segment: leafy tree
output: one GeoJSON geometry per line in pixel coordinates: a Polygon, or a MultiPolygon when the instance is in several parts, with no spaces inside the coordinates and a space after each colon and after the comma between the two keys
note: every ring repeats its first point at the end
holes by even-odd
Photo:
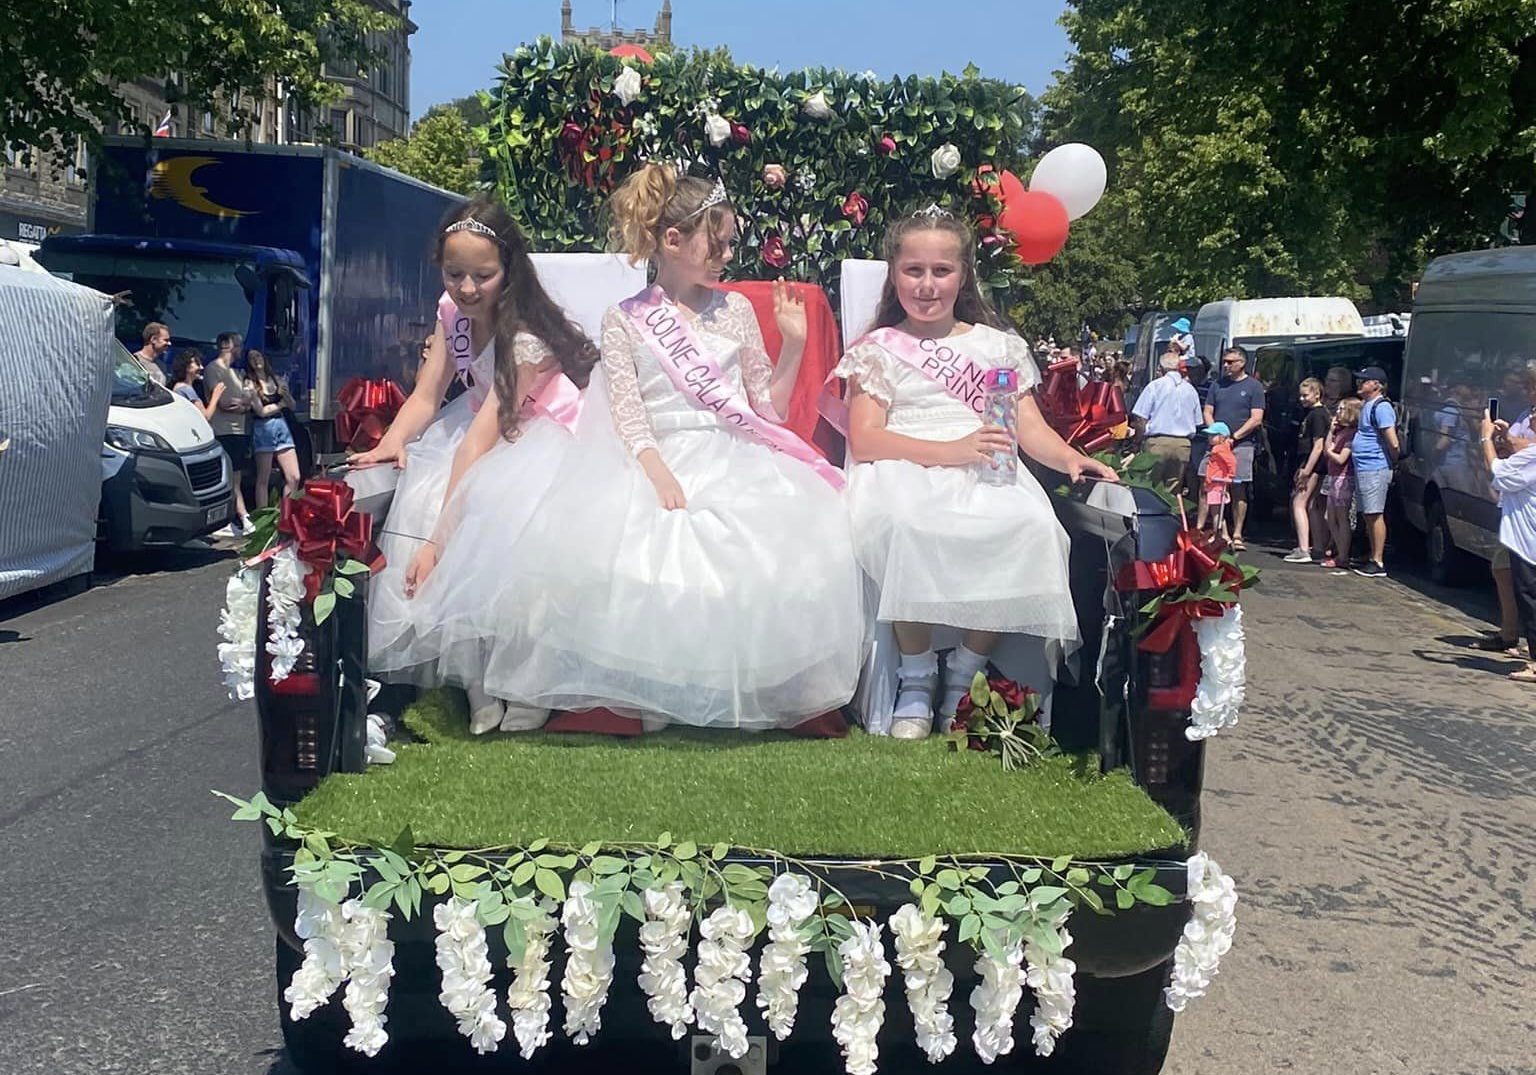
{"type": "Polygon", "coordinates": [[[1105,152],[1124,209],[1127,243],[1152,301],[1183,305],[1229,295],[1335,292],[1396,304],[1408,300],[1408,283],[1431,255],[1496,243],[1514,196],[1536,185],[1536,0],[1315,0],[1304,8],[1247,0],[1072,0],[1064,22],[1077,50],[1065,74],[1047,95],[1046,138],[1084,140],[1105,152]]]}
{"type": "Polygon", "coordinates": [[[451,105],[436,106],[414,125],[408,137],[382,142],[365,153],[369,159],[446,190],[467,194],[477,188],[479,171],[477,139],[463,113],[451,105]]]}
{"type": "Polygon", "coordinates": [[[367,35],[395,27],[399,18],[366,0],[160,0],[151,3],[120,0],[75,0],[71,2],[5,3],[0,41],[0,143],[55,153],[67,152],[79,137],[93,142],[113,120],[133,120],[118,87],[141,78],[167,79],[167,99],[222,111],[243,122],[251,117],[234,102],[261,100],[271,83],[278,83],[299,108],[324,104],[341,91],[324,77],[325,64],[366,63],[374,59],[367,35]]]}

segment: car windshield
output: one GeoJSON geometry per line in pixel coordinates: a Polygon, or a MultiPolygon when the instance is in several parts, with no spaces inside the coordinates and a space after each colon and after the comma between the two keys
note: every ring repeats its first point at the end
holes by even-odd
{"type": "Polygon", "coordinates": [[[158,321],[169,326],[175,343],[211,347],[220,333],[248,331],[255,285],[259,279],[252,265],[215,259],[110,251],[55,251],[47,253],[47,268],[56,275],[110,295],[127,292],[128,305],[118,308],[117,333],[122,340],[139,341],[146,324],[158,321]]]}

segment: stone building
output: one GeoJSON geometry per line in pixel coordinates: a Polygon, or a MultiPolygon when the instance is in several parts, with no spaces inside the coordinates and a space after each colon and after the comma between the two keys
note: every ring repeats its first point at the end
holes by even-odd
{"type": "MultiPolygon", "coordinates": [[[[329,106],[324,117],[289,108],[277,84],[249,109],[250,122],[236,127],[229,115],[167,102],[168,90],[174,95],[176,74],[166,79],[144,78],[119,86],[130,113],[124,122],[114,124],[109,134],[154,132],[168,115],[172,137],[248,141],[257,144],[332,142],[357,154],[381,141],[404,136],[409,130],[410,38],[418,29],[409,17],[412,0],[375,0],[376,5],[402,15],[401,28],[373,40],[383,58],[369,71],[352,67],[326,73],[344,88],[344,96],[329,106]]],[[[66,164],[7,148],[0,170],[0,238],[34,247],[50,234],[82,231],[86,225],[88,156],[83,142],[66,164]]]]}
{"type": "Polygon", "coordinates": [[[596,27],[583,30],[575,28],[573,22],[573,10],[571,0],[563,0],[561,7],[562,24],[561,29],[561,42],[574,42],[605,49],[624,44],[651,46],[661,44],[670,45],[672,41],[672,12],[670,0],[664,0],[652,31],[619,29],[616,24],[617,3],[612,6],[616,16],[607,29],[596,27]]]}

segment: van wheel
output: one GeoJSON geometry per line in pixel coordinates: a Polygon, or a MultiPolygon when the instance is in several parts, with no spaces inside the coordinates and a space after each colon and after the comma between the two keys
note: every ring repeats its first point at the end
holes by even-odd
{"type": "Polygon", "coordinates": [[[1456,547],[1443,504],[1438,498],[1431,501],[1426,510],[1428,528],[1425,541],[1429,572],[1432,580],[1438,584],[1452,586],[1461,584],[1467,576],[1467,554],[1456,547]]]}

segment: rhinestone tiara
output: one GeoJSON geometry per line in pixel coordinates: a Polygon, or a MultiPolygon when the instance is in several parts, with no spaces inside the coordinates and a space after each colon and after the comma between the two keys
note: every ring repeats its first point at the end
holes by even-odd
{"type": "Polygon", "coordinates": [[[953,212],[935,203],[930,204],[912,215],[919,217],[932,219],[945,218],[949,218],[954,216],[953,212]]]}
{"type": "Polygon", "coordinates": [[[448,225],[444,230],[444,235],[465,231],[484,236],[502,245],[502,241],[499,235],[490,227],[472,217],[468,217],[448,225]]]}
{"type": "Polygon", "coordinates": [[[722,180],[717,177],[716,184],[699,208],[695,210],[684,218],[685,221],[705,212],[713,206],[725,203],[729,200],[728,194],[722,180]]]}

